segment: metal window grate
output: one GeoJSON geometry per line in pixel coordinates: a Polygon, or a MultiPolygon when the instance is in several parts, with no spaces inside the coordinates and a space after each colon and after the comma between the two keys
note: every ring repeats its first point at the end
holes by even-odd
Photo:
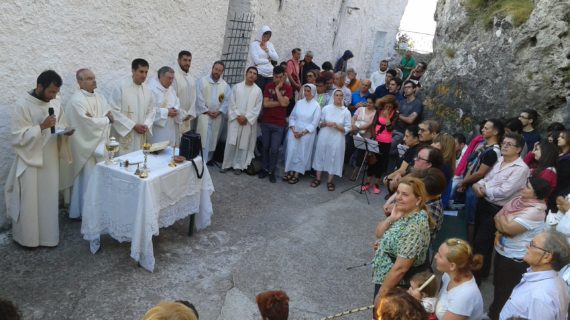
{"type": "Polygon", "coordinates": [[[229,20],[229,25],[226,36],[227,47],[226,52],[222,53],[222,60],[225,65],[224,78],[228,84],[232,85],[241,82],[244,76],[244,72],[248,57],[249,43],[251,38],[251,34],[254,24],[254,15],[250,14],[244,14],[238,15],[236,12],[233,19],[229,20]]]}

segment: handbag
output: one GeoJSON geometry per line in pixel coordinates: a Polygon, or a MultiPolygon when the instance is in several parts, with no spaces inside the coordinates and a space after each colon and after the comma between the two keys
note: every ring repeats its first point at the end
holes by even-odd
{"type": "Polygon", "coordinates": [[[183,156],[189,161],[191,161],[196,173],[198,179],[201,179],[203,175],[205,166],[202,147],[200,134],[192,130],[182,134],[181,138],[179,151],[179,155],[183,156]],[[201,172],[198,172],[198,169],[194,159],[198,156],[200,154],[202,161],[202,168],[201,172]]]}

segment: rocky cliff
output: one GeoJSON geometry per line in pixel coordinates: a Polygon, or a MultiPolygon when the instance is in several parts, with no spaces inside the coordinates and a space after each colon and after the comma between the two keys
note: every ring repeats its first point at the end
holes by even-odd
{"type": "MultiPolygon", "coordinates": [[[[434,42],[434,56],[422,81],[426,86],[425,103],[428,116],[435,116],[444,119],[447,127],[470,130],[473,124],[486,117],[516,116],[523,108],[533,108],[539,111],[543,124],[556,120],[570,125],[570,2],[566,0],[528,0],[530,15],[521,21],[509,14],[492,14],[483,19],[467,7],[469,0],[439,0],[435,16],[437,26],[434,42]]],[[[497,3],[501,0],[486,0],[486,3],[497,3]]]]}

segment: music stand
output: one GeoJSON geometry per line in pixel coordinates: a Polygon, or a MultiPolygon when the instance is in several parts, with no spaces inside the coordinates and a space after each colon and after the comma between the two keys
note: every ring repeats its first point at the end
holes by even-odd
{"type": "Polygon", "coordinates": [[[370,204],[367,193],[362,190],[365,180],[365,174],[368,168],[367,157],[369,153],[380,154],[379,146],[377,141],[360,136],[359,134],[353,136],[354,144],[356,149],[364,150],[365,152],[364,157],[360,166],[356,179],[357,181],[362,171],[362,176],[360,185],[358,183],[340,192],[343,193],[354,188],[358,187],[360,190],[353,190],[361,194],[365,194],[368,204],[370,204]]]}

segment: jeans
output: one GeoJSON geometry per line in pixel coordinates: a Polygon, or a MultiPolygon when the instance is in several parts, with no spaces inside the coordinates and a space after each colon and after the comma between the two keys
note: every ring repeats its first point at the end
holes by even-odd
{"type": "Polygon", "coordinates": [[[272,124],[268,124],[262,123],[261,126],[262,135],[263,155],[263,169],[270,173],[274,173],[278,159],[279,155],[279,150],[284,132],[286,128],[272,124]]]}
{"type": "Polygon", "coordinates": [[[465,193],[465,210],[467,222],[468,224],[473,225],[477,222],[475,222],[475,217],[477,208],[477,204],[479,200],[474,192],[472,188],[472,186],[470,186],[466,188],[465,193]]]}

